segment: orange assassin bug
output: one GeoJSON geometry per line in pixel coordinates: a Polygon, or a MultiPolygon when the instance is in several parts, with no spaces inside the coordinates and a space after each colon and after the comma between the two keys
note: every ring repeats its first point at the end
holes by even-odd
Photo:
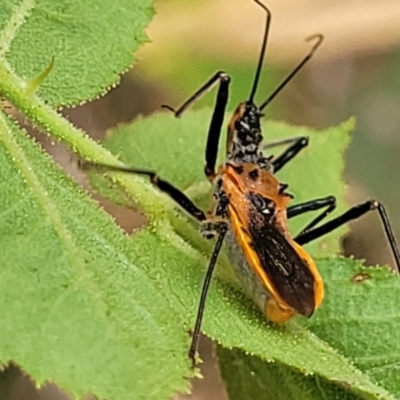
{"type": "Polygon", "coordinates": [[[289,185],[279,182],[274,175],[308,145],[308,137],[291,138],[267,144],[261,149],[262,135],[260,125],[263,110],[280,91],[307,62],[324,39],[321,35],[312,36],[307,40],[316,39],[314,46],[296,67],[260,106],[256,106],[254,101],[265,53],[271,18],[270,10],[258,0],[254,0],[266,13],[266,26],[255,76],[249,99],[239,104],[229,123],[226,147],[226,162],[216,171],[216,163],[222,125],[228,98],[230,79],[228,75],[219,71],[177,110],[167,106],[178,117],[201,96],[219,82],[216,102],[208,132],[205,154],[205,175],[214,186],[213,203],[210,212],[204,213],[180,190],[161,178],[153,171],[128,167],[107,165],[87,162],[87,165],[113,171],[138,174],[148,176],[153,184],[168,195],[189,214],[201,223],[201,233],[207,239],[217,238],[203,283],[189,354],[194,365],[206,298],[214,269],[222,244],[226,240],[230,254],[234,260],[233,268],[244,289],[271,322],[284,323],[297,314],[310,317],[323,300],[324,292],[323,281],[312,258],[302,246],[373,210],[378,211],[398,269],[400,272],[400,254],[384,207],[376,201],[370,200],[352,207],[346,212],[327,222],[320,224],[336,207],[336,199],[332,196],[317,199],[294,205],[288,205],[293,198],[286,190],[289,185]],[[292,237],[288,231],[287,220],[307,212],[322,210],[298,235],[292,237]],[[286,149],[277,156],[267,155],[262,151],[279,145],[287,145],[286,149]]]}

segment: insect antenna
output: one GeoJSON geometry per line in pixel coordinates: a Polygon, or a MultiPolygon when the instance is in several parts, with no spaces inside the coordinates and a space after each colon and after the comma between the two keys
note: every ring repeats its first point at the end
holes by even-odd
{"type": "Polygon", "coordinates": [[[275,97],[286,85],[297,73],[306,63],[310,60],[314,53],[323,41],[323,35],[319,34],[310,36],[305,41],[310,41],[317,38],[317,41],[309,52],[295,68],[281,83],[264,102],[260,105],[259,109],[260,111],[264,109],[275,97]]]}
{"type": "Polygon", "coordinates": [[[270,25],[271,17],[271,13],[269,9],[263,4],[259,1],[258,0],[254,0],[259,6],[265,10],[267,14],[265,31],[261,48],[260,56],[259,58],[257,67],[253,84],[249,98],[248,102],[253,103],[254,98],[257,88],[261,72],[263,62],[266,49],[268,36],[270,25]]]}

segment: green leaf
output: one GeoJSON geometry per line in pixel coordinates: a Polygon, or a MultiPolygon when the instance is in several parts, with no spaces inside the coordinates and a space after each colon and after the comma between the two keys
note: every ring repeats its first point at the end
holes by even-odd
{"type": "MultiPolygon", "coordinates": [[[[384,269],[364,268],[359,262],[339,257],[336,261],[327,259],[317,261],[326,283],[326,299],[321,307],[310,320],[304,323],[320,339],[325,341],[355,364],[372,382],[386,388],[392,395],[362,392],[336,370],[328,381],[318,376],[304,376],[307,371],[290,368],[275,359],[275,363],[266,363],[257,352],[255,357],[237,349],[230,351],[219,345],[218,354],[222,375],[231,399],[252,399],[257,392],[259,399],[346,399],[400,398],[399,358],[400,344],[398,340],[398,323],[400,315],[397,305],[400,300],[399,284],[397,275],[384,269]],[[343,391],[347,387],[353,390],[343,391]],[[338,387],[339,382],[343,388],[338,387]]],[[[325,358],[316,358],[310,353],[308,359],[309,363],[319,364],[327,362],[325,358]]]]}
{"type": "Polygon", "coordinates": [[[324,277],[327,282],[326,298],[323,307],[314,317],[307,322],[307,327],[323,340],[327,342],[341,353],[349,356],[357,367],[368,374],[374,382],[383,386],[400,399],[400,348],[399,331],[400,311],[398,305],[400,301],[400,296],[398,276],[394,272],[377,268],[363,268],[361,264],[342,259],[332,268],[328,266],[328,262],[322,261],[318,265],[325,270],[324,277]],[[344,295],[348,303],[343,308],[343,299],[344,295]]]}
{"type": "Polygon", "coordinates": [[[316,376],[306,376],[300,372],[281,364],[265,362],[258,357],[249,355],[238,349],[225,349],[221,346],[217,346],[217,354],[223,380],[225,381],[230,400],[267,400],[271,399],[278,400],[331,400],[335,399],[346,400],[358,400],[364,397],[355,394],[337,385],[330,383],[316,376]]]}
{"type": "MultiPolygon", "coordinates": [[[[115,183],[126,189],[152,218],[151,225],[132,238],[126,236],[67,178],[38,149],[25,135],[2,117],[0,121],[0,158],[4,178],[0,194],[0,225],[2,278],[0,284],[1,317],[3,329],[0,345],[0,358],[4,364],[13,359],[40,384],[46,381],[54,381],[77,397],[91,392],[99,397],[113,399],[170,398],[174,392],[187,390],[188,385],[184,378],[192,374],[186,354],[189,341],[186,329],[192,326],[207,259],[181,239],[173,230],[179,220],[189,232],[190,227],[180,213],[171,213],[171,204],[141,179],[113,173],[115,183]]],[[[361,394],[363,398],[392,398],[388,393],[355,368],[350,361],[294,321],[282,327],[273,327],[266,322],[250,301],[223,281],[215,280],[208,298],[203,331],[226,348],[235,347],[285,366],[335,382],[353,393],[361,394]]],[[[81,139],[87,146],[78,150],[102,154],[97,145],[81,139]]],[[[329,260],[322,269],[335,268],[335,260],[329,260]]],[[[342,307],[348,307],[349,298],[343,295],[342,307]]]]}
{"type": "MultiPolygon", "coordinates": [[[[190,375],[189,365],[186,355],[188,340],[187,334],[166,301],[157,278],[146,273],[147,258],[151,249],[164,246],[162,241],[149,232],[142,232],[134,243],[117,228],[107,216],[68,178],[17,127],[13,126],[0,115],[0,157],[3,177],[0,193],[1,278],[0,282],[1,326],[0,359],[4,365],[13,359],[40,384],[52,380],[75,396],[83,397],[87,393],[110,399],[167,399],[178,391],[188,391],[188,383],[184,377],[190,375]]],[[[168,260],[168,246],[164,254],[168,260]]]]}
{"type": "MultiPolygon", "coordinates": [[[[186,355],[189,340],[186,329],[192,326],[205,266],[209,247],[195,232],[195,226],[173,208],[171,202],[137,177],[113,175],[114,182],[144,210],[152,224],[131,239],[123,234],[25,135],[0,115],[0,158],[3,178],[0,193],[0,225],[2,278],[0,282],[1,322],[0,360],[4,364],[14,360],[39,383],[54,381],[74,395],[81,397],[88,392],[108,399],[170,398],[175,392],[188,390],[187,377],[192,375],[186,355]]],[[[9,2],[0,9],[0,93],[35,124],[66,144],[86,159],[115,164],[115,158],[65,121],[46,104],[60,105],[75,104],[96,96],[118,81],[118,75],[133,62],[132,52],[144,41],[143,28],[147,25],[151,11],[149,1],[83,2],[25,1],[19,3],[9,2]],[[54,56],[54,68],[35,94],[34,90],[54,56]]],[[[354,355],[352,342],[359,340],[354,327],[349,340],[340,341],[328,321],[311,326],[321,339],[294,321],[281,328],[271,327],[244,296],[222,280],[215,280],[208,300],[204,331],[227,348],[234,347],[275,363],[278,368],[298,374],[314,374],[325,385],[336,385],[363,398],[393,398],[385,389],[398,394],[398,384],[389,367],[397,367],[396,360],[389,364],[385,361],[399,350],[390,340],[386,346],[372,346],[379,341],[376,329],[368,329],[354,355]],[[363,354],[363,346],[375,351],[363,354]],[[343,351],[342,356],[327,343],[343,351]]],[[[186,115],[182,122],[164,114],[145,121],[138,141],[138,149],[127,162],[139,167],[136,161],[164,160],[159,169],[162,174],[176,171],[169,178],[201,202],[208,192],[202,174],[203,152],[210,110],[186,115]]],[[[272,123],[264,126],[266,139],[304,134],[312,136],[313,156],[308,149],[279,177],[290,184],[297,201],[333,194],[341,197],[342,185],[339,174],[343,167],[341,154],[348,140],[346,133],[353,125],[349,123],[324,134],[272,123]]],[[[341,320],[352,303],[354,310],[364,309],[357,291],[350,297],[347,291],[339,295],[340,302],[331,305],[327,299],[318,314],[327,310],[332,320],[341,320]]],[[[338,232],[310,247],[314,255],[330,254],[337,249],[338,232]]],[[[336,259],[320,263],[329,289],[330,279],[326,271],[337,268],[336,259]]],[[[399,294],[397,276],[384,278],[395,297],[399,294]]],[[[365,320],[379,320],[372,306],[370,314],[367,307],[365,320]]],[[[380,290],[371,299],[382,307],[384,300],[380,290]]],[[[290,228],[295,232],[305,223],[299,217],[290,228]]],[[[127,149],[131,137],[125,136],[118,151],[127,149]]],[[[393,324],[384,332],[394,337],[393,324]]],[[[337,334],[348,335],[341,324],[337,334]]],[[[220,264],[228,265],[225,257],[220,264]]]]}
{"type": "Polygon", "coordinates": [[[19,79],[33,79],[47,67],[53,58],[55,63],[53,69],[38,91],[40,97],[55,106],[77,104],[85,100],[94,98],[118,82],[121,72],[130,67],[135,60],[133,53],[146,40],[143,30],[148,24],[153,13],[151,0],[88,0],[84,1],[72,0],[57,1],[47,0],[11,0],[3,3],[0,9],[0,62],[11,74],[19,79]]]}

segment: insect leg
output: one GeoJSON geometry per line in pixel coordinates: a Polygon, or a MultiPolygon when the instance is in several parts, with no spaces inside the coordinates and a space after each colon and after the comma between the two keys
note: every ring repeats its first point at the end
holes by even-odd
{"type": "Polygon", "coordinates": [[[195,358],[198,344],[206,299],[211,281],[212,275],[216,264],[217,258],[221,249],[225,235],[227,231],[227,224],[221,221],[216,228],[219,234],[211,257],[202,287],[200,300],[197,311],[195,324],[192,335],[192,339],[191,344],[188,355],[192,361],[192,365],[195,366],[195,358]]]}
{"type": "Polygon", "coordinates": [[[162,105],[162,107],[168,109],[174,113],[175,117],[179,118],[184,112],[200,98],[209,91],[210,91],[219,81],[221,85],[223,81],[227,79],[230,80],[230,79],[223,71],[219,71],[216,73],[187,100],[177,109],[175,109],[168,105],[162,105]]]}
{"type": "Polygon", "coordinates": [[[188,213],[196,219],[200,221],[205,221],[206,217],[203,211],[196,206],[183,192],[168,182],[162,179],[153,171],[121,166],[116,166],[98,163],[94,163],[83,161],[80,166],[84,169],[99,169],[108,172],[118,172],[148,176],[152,184],[153,184],[163,192],[167,194],[188,213]]]}
{"type": "Polygon", "coordinates": [[[398,271],[400,272],[400,253],[386,212],[383,206],[378,201],[370,200],[351,208],[346,212],[320,226],[305,232],[295,237],[294,239],[298,244],[303,245],[312,241],[336,229],[349,221],[356,219],[373,210],[377,210],[384,228],[386,236],[389,242],[398,271]]]}
{"type": "MultiPolygon", "coordinates": [[[[308,146],[309,141],[308,137],[303,136],[298,138],[288,139],[285,140],[290,140],[291,144],[278,156],[272,159],[272,163],[274,167],[274,173],[280,170],[285,164],[291,160],[304,148],[308,146]]],[[[278,146],[278,142],[273,142],[277,144],[278,146]]],[[[273,147],[270,144],[269,147],[273,147]]],[[[286,141],[281,141],[284,143],[286,141]]]]}
{"type": "Polygon", "coordinates": [[[333,196],[329,196],[327,197],[313,200],[303,203],[288,207],[287,212],[287,219],[292,218],[298,215],[311,211],[315,211],[327,207],[324,211],[315,217],[306,227],[302,229],[298,236],[302,235],[311,229],[330,214],[336,207],[336,198],[333,196]]]}
{"type": "Polygon", "coordinates": [[[268,141],[267,143],[263,144],[262,149],[264,150],[275,147],[287,144],[291,144],[299,139],[298,135],[297,137],[293,137],[275,140],[276,141],[268,141]]]}
{"type": "Polygon", "coordinates": [[[215,176],[215,168],[218,150],[219,140],[229,93],[230,77],[221,71],[219,71],[199,89],[185,102],[176,110],[169,106],[165,105],[163,107],[172,111],[176,117],[180,117],[186,109],[190,107],[195,101],[211,89],[219,82],[219,87],[217,95],[216,102],[208,132],[205,156],[206,165],[205,166],[205,174],[211,182],[215,176]]]}
{"type": "Polygon", "coordinates": [[[220,78],[221,82],[218,90],[216,102],[213,113],[207,137],[207,141],[205,155],[205,160],[206,162],[204,170],[207,178],[212,182],[216,174],[215,168],[218,152],[219,141],[229,93],[230,78],[226,74],[221,74],[220,78]]]}

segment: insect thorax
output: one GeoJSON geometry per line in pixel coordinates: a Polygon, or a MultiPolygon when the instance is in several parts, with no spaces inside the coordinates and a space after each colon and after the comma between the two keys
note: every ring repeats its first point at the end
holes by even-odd
{"type": "Polygon", "coordinates": [[[273,171],[273,166],[271,162],[271,157],[266,157],[260,148],[260,144],[263,138],[260,126],[260,120],[261,114],[255,104],[247,103],[241,103],[235,112],[229,124],[228,131],[227,156],[228,160],[236,164],[245,163],[252,163],[262,169],[273,171]]]}
{"type": "Polygon", "coordinates": [[[232,153],[228,156],[228,160],[235,164],[245,163],[249,163],[253,164],[257,166],[261,169],[267,170],[273,172],[273,166],[271,162],[271,157],[266,157],[262,151],[257,146],[255,149],[253,145],[244,145],[241,143],[237,143],[235,140],[232,144],[232,153]]]}

